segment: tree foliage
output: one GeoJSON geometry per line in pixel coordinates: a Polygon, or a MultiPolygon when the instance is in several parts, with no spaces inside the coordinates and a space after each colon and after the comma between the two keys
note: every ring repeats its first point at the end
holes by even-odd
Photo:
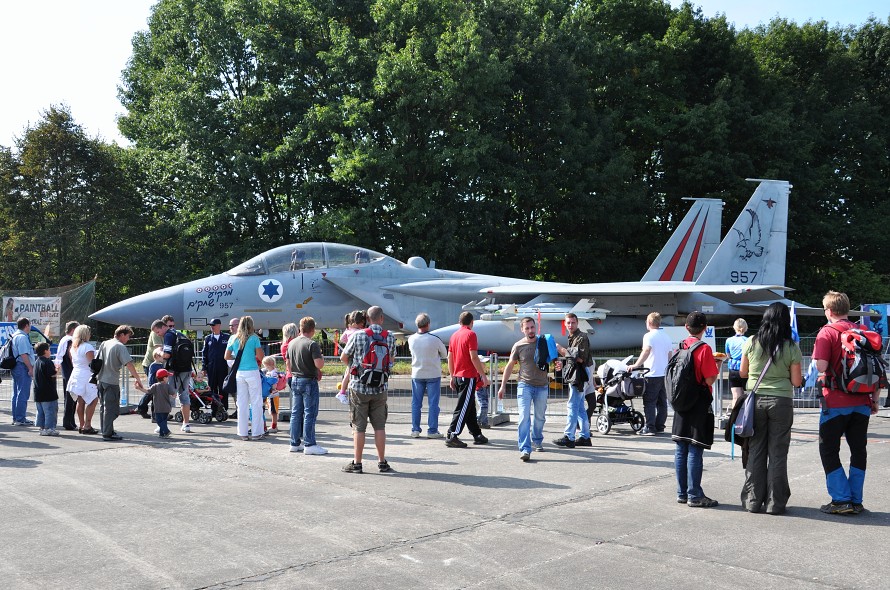
{"type": "Polygon", "coordinates": [[[98,274],[102,279],[97,287],[97,296],[110,300],[135,291],[148,275],[146,261],[152,260],[146,212],[137,189],[139,172],[125,151],[86,136],[65,107],[51,107],[37,126],[27,129],[17,146],[17,153],[4,148],[0,162],[0,182],[3,190],[0,199],[0,214],[5,221],[0,232],[0,287],[7,289],[37,289],[88,281],[98,274]]]}

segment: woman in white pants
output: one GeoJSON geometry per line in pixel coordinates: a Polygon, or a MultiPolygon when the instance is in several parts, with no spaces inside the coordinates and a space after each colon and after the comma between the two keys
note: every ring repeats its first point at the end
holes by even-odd
{"type": "Polygon", "coordinates": [[[243,440],[262,440],[265,436],[263,413],[262,388],[259,367],[264,355],[261,343],[254,331],[254,323],[251,316],[244,316],[240,318],[235,338],[230,338],[225,354],[225,359],[234,361],[243,346],[243,352],[236,371],[237,397],[237,434],[243,440]],[[252,420],[252,423],[248,429],[248,420],[252,420]]]}

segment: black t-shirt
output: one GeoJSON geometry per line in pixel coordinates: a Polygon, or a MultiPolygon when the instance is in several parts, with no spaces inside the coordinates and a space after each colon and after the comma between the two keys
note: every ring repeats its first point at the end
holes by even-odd
{"type": "Polygon", "coordinates": [[[42,357],[38,357],[36,363],[34,370],[34,398],[35,402],[46,402],[55,401],[59,399],[57,391],[55,375],[57,371],[53,362],[50,358],[42,357]]]}

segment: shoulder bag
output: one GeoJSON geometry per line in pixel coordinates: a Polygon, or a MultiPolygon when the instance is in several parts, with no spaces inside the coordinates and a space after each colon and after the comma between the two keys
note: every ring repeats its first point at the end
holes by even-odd
{"type": "Polygon", "coordinates": [[[97,384],[98,380],[98,375],[101,371],[104,365],[103,353],[104,349],[103,343],[99,345],[94,359],[90,362],[89,366],[91,373],[90,383],[97,384]]]}
{"type": "Polygon", "coordinates": [[[236,356],[236,358],[223,382],[221,391],[225,395],[232,395],[237,393],[236,375],[245,346],[240,346],[239,342],[239,350],[236,356]]]}
{"type": "MultiPolygon", "coordinates": [[[[763,378],[770,367],[772,362],[772,356],[770,356],[767,361],[757,380],[753,389],[747,395],[744,399],[743,404],[737,416],[733,426],[734,433],[736,437],[747,438],[753,436],[754,432],[754,422],[755,396],[763,378]]],[[[773,353],[778,355],[778,349],[773,353]]]]}

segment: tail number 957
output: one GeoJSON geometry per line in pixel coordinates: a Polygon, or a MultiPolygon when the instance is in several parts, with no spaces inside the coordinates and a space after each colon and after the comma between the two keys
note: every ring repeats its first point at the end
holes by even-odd
{"type": "Polygon", "coordinates": [[[730,273],[730,282],[733,283],[750,284],[754,283],[758,275],[758,271],[743,271],[732,270],[730,273]]]}

